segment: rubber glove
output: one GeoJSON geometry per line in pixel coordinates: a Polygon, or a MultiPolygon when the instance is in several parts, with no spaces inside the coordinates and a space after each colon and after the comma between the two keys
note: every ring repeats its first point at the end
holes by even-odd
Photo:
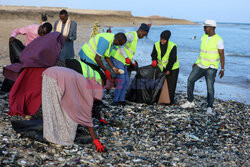
{"type": "Polygon", "coordinates": [[[152,66],[155,68],[157,65],[157,61],[155,60],[153,61],[152,62],[152,66]]]}
{"type": "Polygon", "coordinates": [[[107,70],[105,70],[105,75],[108,80],[111,80],[111,73],[107,70]]]}
{"type": "Polygon", "coordinates": [[[103,119],[100,119],[99,122],[106,124],[107,124],[107,121],[103,119]]]}
{"type": "Polygon", "coordinates": [[[103,146],[98,139],[96,139],[93,141],[97,149],[97,152],[101,152],[108,151],[105,149],[107,148],[103,146]]]}
{"type": "Polygon", "coordinates": [[[130,64],[131,62],[132,61],[128,58],[125,59],[126,64],[130,64]]]}

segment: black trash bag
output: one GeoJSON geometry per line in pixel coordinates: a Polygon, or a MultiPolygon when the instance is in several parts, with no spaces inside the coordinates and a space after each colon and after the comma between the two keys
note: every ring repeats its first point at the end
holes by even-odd
{"type": "Polygon", "coordinates": [[[13,39],[15,40],[11,42],[9,42],[9,52],[11,64],[20,62],[19,58],[22,51],[25,47],[21,41],[17,39],[13,39]]]}
{"type": "Polygon", "coordinates": [[[5,78],[3,82],[1,87],[1,91],[5,92],[9,92],[14,84],[15,82],[6,78],[5,78]]]}
{"type": "Polygon", "coordinates": [[[153,69],[152,65],[142,67],[138,68],[136,76],[135,76],[130,85],[126,95],[126,100],[133,102],[151,104],[158,101],[162,87],[165,77],[165,73],[162,73],[158,67],[154,68],[153,69]]]}
{"type": "Polygon", "coordinates": [[[47,141],[43,139],[43,120],[41,119],[37,119],[39,120],[23,120],[11,121],[12,127],[16,132],[21,134],[21,137],[32,139],[43,143],[47,143],[47,141]]]}
{"type": "MultiPolygon", "coordinates": [[[[12,64],[20,62],[19,58],[22,51],[25,47],[21,41],[17,39],[13,39],[15,40],[11,42],[9,42],[9,53],[11,64],[12,64]]],[[[5,78],[2,85],[1,90],[1,91],[8,92],[9,92],[14,84],[14,81],[12,81],[8,79],[5,78]]]]}

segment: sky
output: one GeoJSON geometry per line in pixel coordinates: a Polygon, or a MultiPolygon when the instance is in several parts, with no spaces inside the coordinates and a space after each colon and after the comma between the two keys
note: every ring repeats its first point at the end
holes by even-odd
{"type": "Polygon", "coordinates": [[[250,23],[250,14],[249,10],[250,6],[250,0],[190,0],[125,0],[121,1],[117,0],[0,0],[0,4],[3,5],[31,6],[38,6],[61,7],[65,7],[73,9],[89,9],[112,10],[118,10],[131,11],[133,16],[147,16],[156,15],[180,19],[186,19],[192,21],[203,21],[207,19],[212,19],[218,22],[243,23],[250,23]]]}

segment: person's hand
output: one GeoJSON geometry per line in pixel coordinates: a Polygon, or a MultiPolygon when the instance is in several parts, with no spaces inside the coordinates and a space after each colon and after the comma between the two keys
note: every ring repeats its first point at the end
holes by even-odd
{"type": "Polygon", "coordinates": [[[10,37],[9,40],[9,42],[13,42],[15,39],[15,37],[10,37]]]}
{"type": "Polygon", "coordinates": [[[219,73],[220,78],[222,78],[224,75],[224,68],[223,70],[221,69],[219,73]]]}
{"type": "Polygon", "coordinates": [[[170,71],[166,71],[166,75],[170,75],[170,71]]]}
{"type": "Polygon", "coordinates": [[[111,73],[107,70],[105,70],[105,75],[108,80],[111,80],[111,73]]]}
{"type": "Polygon", "coordinates": [[[113,71],[117,74],[121,74],[119,72],[119,69],[115,67],[113,67],[113,71]]]}
{"type": "Polygon", "coordinates": [[[65,41],[69,41],[70,40],[68,36],[66,38],[65,36],[65,41]]]}
{"type": "Polygon", "coordinates": [[[96,139],[93,141],[97,149],[97,152],[106,152],[107,151],[106,147],[103,146],[98,139],[96,139]]]}
{"type": "Polygon", "coordinates": [[[193,68],[198,64],[193,64],[192,67],[193,68]]]}
{"type": "Polygon", "coordinates": [[[132,61],[128,58],[126,58],[125,61],[126,64],[130,64],[131,62],[132,61]]]}
{"type": "Polygon", "coordinates": [[[157,65],[157,61],[155,60],[153,61],[152,62],[152,66],[155,68],[157,65]]]}

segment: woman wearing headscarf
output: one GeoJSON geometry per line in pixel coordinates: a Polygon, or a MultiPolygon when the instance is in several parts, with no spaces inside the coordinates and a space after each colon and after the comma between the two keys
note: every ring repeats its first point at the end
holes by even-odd
{"type": "Polygon", "coordinates": [[[8,114],[12,116],[15,115],[19,115],[23,116],[28,115],[32,115],[36,113],[40,107],[41,103],[42,74],[43,71],[47,68],[55,65],[59,57],[60,52],[64,44],[64,39],[61,33],[53,32],[54,33],[49,33],[43,36],[38,37],[31,42],[21,53],[20,58],[20,62],[9,65],[5,67],[3,73],[6,78],[16,82],[15,83],[12,88],[9,95],[9,106],[10,106],[8,114]]]}
{"type": "Polygon", "coordinates": [[[174,104],[175,102],[174,98],[177,82],[179,71],[179,60],[177,54],[177,45],[169,40],[171,33],[169,30],[166,30],[161,33],[160,37],[160,41],[156,42],[154,45],[153,50],[151,55],[152,59],[152,66],[154,67],[158,66],[160,68],[161,72],[165,72],[166,74],[167,81],[168,85],[170,100],[170,104],[174,104]]]}
{"type": "Polygon", "coordinates": [[[62,67],[52,67],[47,69],[43,72],[42,89],[42,98],[43,120],[43,137],[48,141],[56,144],[65,145],[72,145],[74,141],[78,124],[86,127],[89,132],[98,151],[105,151],[105,147],[99,141],[94,133],[92,117],[92,110],[94,101],[102,99],[103,95],[103,87],[94,78],[91,80],[86,79],[83,75],[71,69],[62,67]]]}

